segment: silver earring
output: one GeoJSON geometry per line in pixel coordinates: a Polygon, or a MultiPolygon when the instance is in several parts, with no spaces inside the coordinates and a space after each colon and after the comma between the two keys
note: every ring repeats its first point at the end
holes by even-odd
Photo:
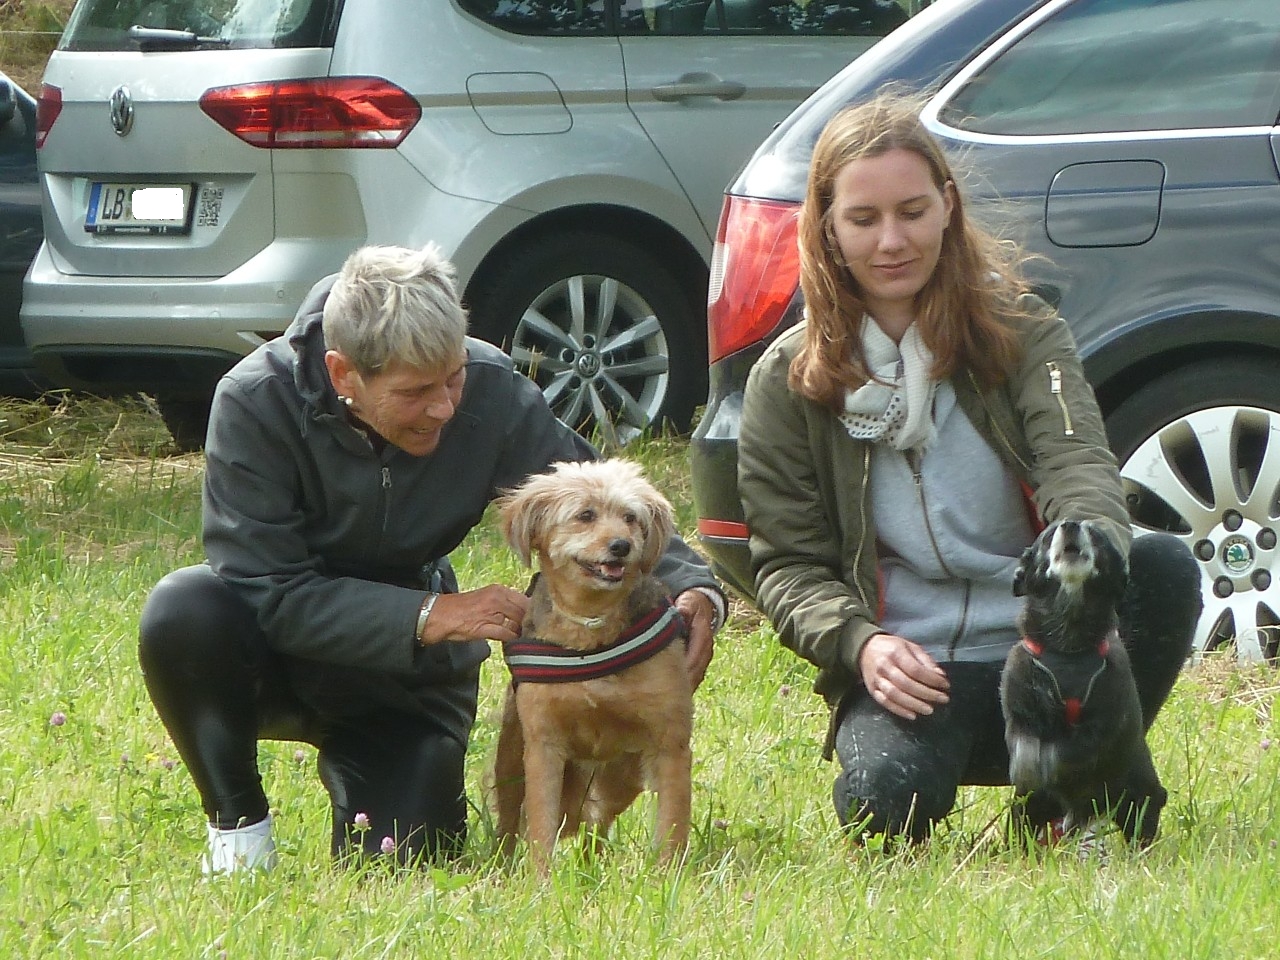
{"type": "Polygon", "coordinates": [[[338,399],[344,404],[348,407],[352,407],[354,403],[354,398],[350,397],[351,396],[338,395],[338,399]]]}

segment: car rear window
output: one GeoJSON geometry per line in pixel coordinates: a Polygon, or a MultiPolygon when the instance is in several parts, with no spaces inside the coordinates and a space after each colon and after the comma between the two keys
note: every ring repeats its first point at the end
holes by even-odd
{"type": "Polygon", "coordinates": [[[975,75],[941,111],[941,120],[958,129],[998,135],[1059,135],[1273,125],[1280,107],[1280,0],[1079,0],[1042,23],[975,75]]]}
{"type": "Polygon", "coordinates": [[[74,51],[127,51],[140,49],[139,39],[130,35],[130,27],[142,27],[157,31],[175,31],[173,36],[152,33],[147,41],[151,49],[199,49],[203,50],[332,46],[341,0],[79,0],[60,39],[59,49],[74,51]],[[182,34],[189,34],[194,39],[184,40],[182,34]]]}

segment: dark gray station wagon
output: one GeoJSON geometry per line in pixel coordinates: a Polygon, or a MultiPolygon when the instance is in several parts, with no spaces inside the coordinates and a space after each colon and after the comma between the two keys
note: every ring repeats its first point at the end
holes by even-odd
{"type": "Polygon", "coordinates": [[[747,535],[736,487],[737,422],[747,371],[777,334],[800,318],[794,223],[815,138],[833,112],[892,80],[934,91],[922,118],[947,149],[978,175],[967,193],[1023,228],[1025,245],[1053,261],[1036,280],[1073,328],[1120,461],[1136,533],[1166,529],[1183,538],[1201,563],[1205,611],[1196,633],[1200,650],[1232,642],[1242,660],[1276,656],[1280,630],[1280,569],[1280,215],[1280,3],[1275,0],[940,0],[858,58],[789,117],[764,143],[729,190],[719,227],[709,298],[710,394],[692,451],[700,534],[723,577],[750,594],[747,535]]]}

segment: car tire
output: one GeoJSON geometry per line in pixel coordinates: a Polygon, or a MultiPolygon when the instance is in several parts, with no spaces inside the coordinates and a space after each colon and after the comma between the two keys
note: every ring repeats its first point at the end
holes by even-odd
{"type": "Polygon", "coordinates": [[[1277,548],[1280,518],[1280,397],[1274,389],[1275,369],[1272,360],[1242,358],[1210,360],[1190,364],[1150,381],[1118,406],[1107,419],[1107,432],[1117,455],[1136,535],[1159,530],[1173,532],[1188,545],[1201,567],[1204,608],[1193,640],[1198,653],[1232,645],[1240,662],[1275,658],[1280,637],[1280,552],[1277,548]]]}
{"type": "Polygon", "coordinates": [[[156,397],[156,405],[177,449],[183,453],[200,452],[204,447],[209,418],[210,404],[209,400],[176,400],[156,397]]]}
{"type": "Polygon", "coordinates": [[[663,262],[633,244],[602,234],[577,232],[539,238],[507,258],[500,271],[482,280],[483,288],[471,290],[471,315],[476,334],[508,350],[520,370],[538,383],[555,413],[569,425],[606,446],[624,445],[654,425],[666,424],[685,432],[705,378],[705,356],[696,346],[706,327],[696,322],[689,294],[663,262]]]}

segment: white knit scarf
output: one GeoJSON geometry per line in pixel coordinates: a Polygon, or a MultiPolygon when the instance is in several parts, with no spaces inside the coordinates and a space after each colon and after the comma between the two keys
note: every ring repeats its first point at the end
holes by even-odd
{"type": "Polygon", "coordinates": [[[922,340],[915,322],[908,327],[899,344],[886,335],[870,316],[864,316],[861,331],[864,353],[869,372],[876,378],[845,395],[845,412],[839,417],[852,438],[859,440],[887,442],[900,451],[927,447],[936,434],[932,414],[933,397],[937,386],[930,376],[934,358],[922,340]]]}

